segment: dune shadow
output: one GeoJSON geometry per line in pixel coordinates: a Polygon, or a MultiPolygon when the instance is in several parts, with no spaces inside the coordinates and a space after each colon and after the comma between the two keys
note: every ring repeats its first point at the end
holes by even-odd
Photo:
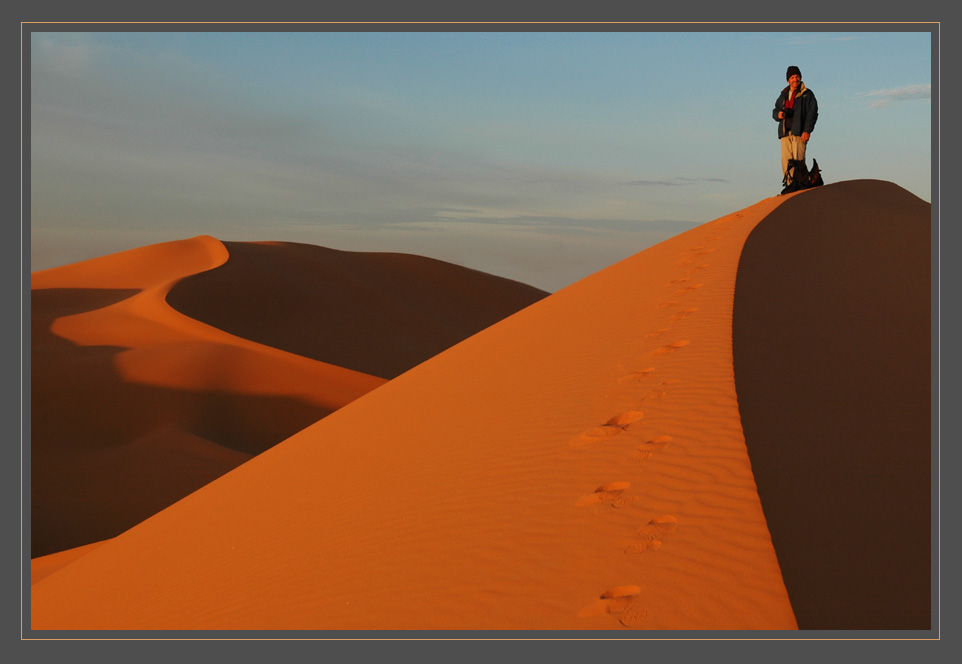
{"type": "Polygon", "coordinates": [[[263,244],[225,241],[231,258],[218,268],[182,279],[168,294],[167,302],[180,312],[238,336],[313,359],[384,378],[391,379],[479,331],[545,297],[547,293],[524,284],[425,257],[404,254],[339,251],[318,246],[294,243],[263,244]]]}
{"type": "Polygon", "coordinates": [[[747,239],[737,270],[733,319],[733,347],[736,390],[747,446],[761,501],[797,621],[801,629],[929,629],[931,624],[931,205],[890,183],[859,179],[796,194],[759,223],[747,239]]]}
{"type": "Polygon", "coordinates": [[[188,391],[134,384],[124,381],[113,368],[113,357],[124,349],[106,346],[79,346],[50,332],[50,323],[57,317],[87,311],[119,301],[138,291],[96,291],[56,289],[31,293],[30,443],[26,458],[30,472],[31,518],[30,526],[31,556],[35,557],[112,537],[132,526],[329,414],[330,410],[290,397],[207,391],[188,391]]]}

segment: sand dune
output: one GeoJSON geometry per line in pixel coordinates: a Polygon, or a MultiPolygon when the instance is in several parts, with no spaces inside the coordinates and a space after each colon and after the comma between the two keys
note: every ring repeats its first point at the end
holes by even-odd
{"type": "MultiPolygon", "coordinates": [[[[65,559],[37,561],[47,573],[32,586],[32,629],[581,630],[793,630],[800,627],[850,628],[825,605],[840,598],[824,590],[862,554],[883,598],[851,596],[863,585],[845,588],[847,613],[858,613],[867,628],[925,628],[929,577],[919,564],[928,545],[928,444],[928,415],[902,385],[887,392],[882,411],[872,410],[878,391],[832,387],[877,384],[895,365],[921,392],[928,389],[927,261],[928,206],[886,182],[856,181],[766,200],[665,241],[521,310],[373,390],[120,535],[65,559]],[[876,499],[912,522],[907,540],[891,543],[913,553],[885,562],[853,518],[876,499]],[[807,484],[831,492],[830,509],[798,488],[807,484]],[[836,371],[798,369],[823,352],[836,371]],[[891,277],[877,274],[881,258],[901,261],[891,277]],[[832,412],[795,432],[800,420],[820,409],[832,412]],[[870,475],[847,491],[839,476],[870,475]],[[878,324],[903,306],[910,310],[894,324],[878,324]],[[910,440],[875,425],[883,416],[910,440]],[[909,347],[909,356],[895,362],[890,354],[909,347]],[[890,457],[922,456],[903,466],[890,457]],[[799,588],[814,577],[821,591],[799,588]]],[[[877,513],[867,527],[887,526],[877,513]]]]}
{"type": "Polygon", "coordinates": [[[488,326],[546,296],[546,292],[509,280],[430,258],[403,254],[350,252],[294,243],[226,243],[231,257],[222,267],[181,280],[168,295],[169,304],[186,315],[247,339],[321,361],[384,378],[392,378],[488,326]]]}
{"type": "Polygon", "coordinates": [[[207,235],[191,239],[152,245],[55,268],[31,273],[31,290],[38,290],[56,288],[95,289],[144,289],[154,287],[177,279],[222,265],[229,257],[225,246],[219,241],[207,235]]]}
{"type": "MultiPolygon", "coordinates": [[[[112,537],[312,423],[384,383],[385,379],[306,357],[225,331],[177,311],[168,302],[172,289],[181,292],[180,301],[199,305],[187,280],[226,269],[245,288],[245,268],[257,273],[255,280],[288,306],[309,309],[315,317],[326,313],[317,297],[302,302],[278,297],[285,288],[299,283],[296,296],[336,287],[290,263],[291,248],[267,247],[258,252],[260,261],[237,268],[232,254],[245,255],[246,245],[203,237],[161,244],[32,274],[32,549],[34,557],[112,537]]],[[[494,317],[545,295],[517,284],[531,300],[515,297],[506,304],[497,300],[507,280],[451,266],[447,274],[451,283],[459,272],[468,272],[473,288],[462,289],[463,298],[484,291],[489,300],[474,304],[480,316],[494,317]]],[[[275,319],[260,309],[257,301],[219,297],[212,308],[245,329],[268,328],[275,319]]],[[[332,333],[319,340],[305,321],[285,321],[286,340],[309,339],[302,346],[338,343],[332,333]]],[[[448,322],[461,322],[464,313],[434,306],[433,321],[448,334],[448,322]]],[[[371,346],[380,335],[388,349],[397,343],[394,329],[378,328],[367,335],[371,346]]],[[[353,266],[371,279],[377,273],[374,259],[353,266]]],[[[339,270],[350,273],[351,260],[340,258],[339,270]]],[[[352,314],[351,302],[340,303],[347,309],[334,317],[352,314]]],[[[458,289],[455,285],[446,290],[452,300],[458,289]]]]}
{"type": "Polygon", "coordinates": [[[779,207],[751,234],[739,264],[734,313],[734,357],[741,416],[763,505],[797,618],[802,627],[812,629],[928,629],[930,624],[931,514],[931,210],[929,204],[890,183],[865,180],[813,190],[779,207]]]}

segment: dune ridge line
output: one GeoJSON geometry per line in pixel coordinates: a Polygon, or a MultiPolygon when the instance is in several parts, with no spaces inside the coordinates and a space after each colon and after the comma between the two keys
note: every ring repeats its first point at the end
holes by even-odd
{"type": "Polygon", "coordinates": [[[554,294],[445,350],[34,584],[32,621],[38,629],[641,629],[793,629],[796,625],[756,490],[739,420],[731,354],[731,312],[738,255],[751,228],[785,200],[775,197],[677,236],[554,294]],[[612,433],[594,440],[584,433],[607,427],[612,433]],[[579,506],[581,495],[598,497],[579,506]]]}

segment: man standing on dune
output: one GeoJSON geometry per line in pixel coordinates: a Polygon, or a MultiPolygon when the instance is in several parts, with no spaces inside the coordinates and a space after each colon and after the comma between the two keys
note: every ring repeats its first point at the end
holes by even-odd
{"type": "Polygon", "coordinates": [[[800,69],[796,66],[789,66],[786,75],[788,83],[777,98],[773,112],[773,117],[778,123],[778,135],[781,142],[781,159],[783,176],[786,186],[784,192],[793,190],[791,179],[786,178],[790,159],[805,161],[806,146],[814,129],[818,115],[817,102],[813,92],[803,83],[800,69]]]}

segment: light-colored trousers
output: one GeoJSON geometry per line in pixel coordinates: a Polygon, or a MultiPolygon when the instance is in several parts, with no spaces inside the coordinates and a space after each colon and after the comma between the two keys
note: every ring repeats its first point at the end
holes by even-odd
{"type": "Polygon", "coordinates": [[[783,176],[787,173],[788,161],[791,159],[802,160],[804,163],[807,143],[802,141],[801,137],[792,135],[788,135],[781,139],[781,159],[783,176]]]}

